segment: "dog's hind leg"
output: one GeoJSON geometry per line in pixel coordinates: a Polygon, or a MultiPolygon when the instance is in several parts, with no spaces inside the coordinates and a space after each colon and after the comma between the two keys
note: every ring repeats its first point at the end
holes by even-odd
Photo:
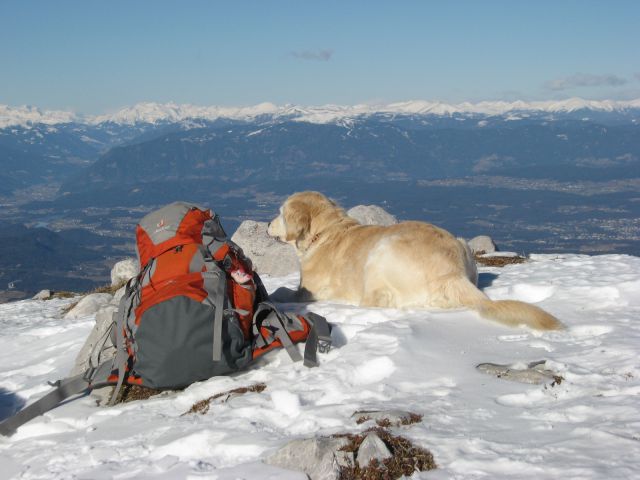
{"type": "Polygon", "coordinates": [[[370,306],[386,308],[392,308],[396,307],[396,303],[394,293],[388,288],[382,285],[382,287],[371,289],[367,289],[365,286],[365,291],[359,306],[370,306]]]}

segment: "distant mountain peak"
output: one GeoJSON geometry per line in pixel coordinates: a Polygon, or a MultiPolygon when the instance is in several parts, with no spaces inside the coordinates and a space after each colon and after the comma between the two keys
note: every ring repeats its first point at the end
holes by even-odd
{"type": "Polygon", "coordinates": [[[631,109],[640,109],[640,99],[625,101],[603,100],[587,100],[579,97],[556,101],[535,101],[531,102],[517,101],[484,101],[476,103],[466,102],[453,104],[436,101],[415,100],[385,104],[376,104],[304,106],[289,104],[280,106],[267,102],[251,106],[236,107],[224,106],[203,106],[187,104],[144,102],[122,108],[114,112],[100,115],[79,115],[71,111],[41,110],[32,106],[13,107],[0,104],[0,129],[12,126],[26,126],[41,124],[51,125],[74,122],[88,124],[113,123],[123,125],[133,125],[141,123],[153,124],[162,122],[173,123],[195,119],[214,120],[222,118],[235,120],[250,121],[260,117],[284,118],[313,123],[334,123],[357,117],[379,114],[404,115],[422,115],[449,116],[457,114],[503,115],[518,112],[564,113],[586,110],[608,112],[623,111],[631,109]]]}
{"type": "Polygon", "coordinates": [[[15,107],[0,104],[0,128],[4,128],[12,126],[36,124],[46,124],[51,125],[63,123],[70,123],[78,120],[77,114],[69,111],[49,110],[41,110],[38,108],[30,105],[26,105],[15,107]]]}

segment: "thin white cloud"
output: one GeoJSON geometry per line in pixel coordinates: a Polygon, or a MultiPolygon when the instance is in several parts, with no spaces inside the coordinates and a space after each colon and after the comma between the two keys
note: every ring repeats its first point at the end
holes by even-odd
{"type": "Polygon", "coordinates": [[[332,49],[325,49],[323,50],[319,50],[313,51],[309,50],[299,51],[292,51],[291,55],[295,58],[303,60],[320,61],[329,61],[334,53],[332,49]]]}
{"type": "Polygon", "coordinates": [[[549,90],[559,91],[582,87],[613,86],[620,86],[628,83],[627,79],[611,74],[597,75],[581,73],[576,73],[576,74],[551,80],[545,83],[545,88],[549,90]]]}

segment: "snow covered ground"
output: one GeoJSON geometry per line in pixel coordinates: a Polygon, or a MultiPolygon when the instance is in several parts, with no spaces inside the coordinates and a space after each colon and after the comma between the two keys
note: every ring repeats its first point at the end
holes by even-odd
{"type": "MultiPolygon", "coordinates": [[[[260,460],[293,438],[363,430],[350,417],[356,409],[400,408],[424,415],[422,423],[394,429],[432,452],[440,469],[418,474],[414,478],[533,478],[537,479],[640,478],[640,258],[627,256],[534,255],[530,263],[499,268],[481,268],[481,282],[491,298],[531,301],[553,313],[567,325],[566,331],[542,333],[499,326],[466,311],[406,311],[366,309],[328,303],[309,305],[335,325],[333,336],[335,347],[315,370],[291,364],[285,352],[270,353],[249,371],[196,384],[183,391],[109,408],[97,407],[91,395],[73,400],[22,427],[12,438],[0,438],[0,478],[212,478],[305,478],[302,474],[264,465],[260,460]],[[517,368],[538,359],[565,379],[558,385],[533,385],[507,381],[478,372],[474,367],[481,362],[512,364],[517,368]],[[213,406],[206,415],[182,415],[195,402],[226,390],[266,382],[265,392],[247,394],[213,406]]],[[[93,323],[93,317],[62,321],[60,312],[71,300],[25,301],[0,305],[0,419],[24,402],[31,403],[49,389],[46,382],[66,375],[93,323]]],[[[297,285],[295,277],[265,279],[268,288],[297,285]]]]}

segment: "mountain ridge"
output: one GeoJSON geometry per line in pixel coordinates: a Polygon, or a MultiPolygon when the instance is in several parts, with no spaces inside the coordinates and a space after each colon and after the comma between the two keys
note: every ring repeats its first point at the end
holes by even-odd
{"type": "Polygon", "coordinates": [[[576,97],[563,100],[535,101],[492,101],[449,103],[437,101],[415,100],[382,104],[367,104],[345,105],[329,104],[318,106],[307,106],[288,104],[279,106],[267,101],[251,106],[204,106],[189,104],[142,102],[122,108],[112,113],[96,115],[85,115],[63,110],[42,110],[33,106],[21,106],[15,107],[0,104],[0,129],[18,126],[26,127],[39,124],[54,125],[73,123],[90,125],[109,124],[124,125],[172,123],[198,119],[211,121],[221,119],[252,121],[263,119],[287,119],[315,123],[333,123],[348,119],[379,114],[392,115],[446,116],[457,115],[501,115],[523,113],[569,113],[581,111],[608,112],[623,112],[640,110],[640,98],[626,101],[614,100],[588,100],[576,97]]]}

